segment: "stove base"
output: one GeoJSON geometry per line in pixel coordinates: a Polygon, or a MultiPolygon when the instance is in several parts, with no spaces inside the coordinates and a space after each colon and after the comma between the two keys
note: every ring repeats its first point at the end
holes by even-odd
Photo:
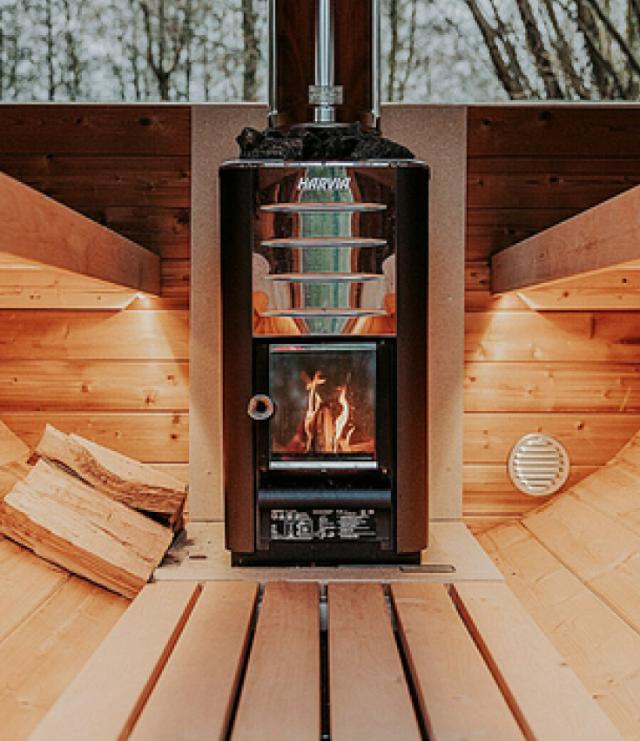
{"type": "Polygon", "coordinates": [[[277,565],[282,566],[347,566],[373,564],[381,565],[420,564],[421,552],[399,554],[388,550],[382,550],[375,544],[342,544],[330,543],[330,552],[320,544],[310,543],[276,543],[268,550],[249,553],[231,552],[231,566],[277,565]]]}

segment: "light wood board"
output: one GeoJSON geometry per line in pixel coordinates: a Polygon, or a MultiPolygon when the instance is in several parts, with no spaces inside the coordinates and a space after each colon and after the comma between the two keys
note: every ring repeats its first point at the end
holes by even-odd
{"type": "Polygon", "coordinates": [[[591,741],[619,740],[621,736],[607,717],[593,701],[592,697],[569,668],[565,661],[531,619],[523,606],[503,583],[477,583],[454,584],[453,595],[462,616],[516,717],[528,738],[545,739],[579,739],[591,741]]]}
{"type": "Polygon", "coordinates": [[[205,585],[186,625],[130,737],[134,741],[174,741],[178,739],[206,739],[225,738],[227,733],[245,657],[257,594],[258,584],[248,582],[242,583],[218,582],[205,585]]]}
{"type": "Polygon", "coordinates": [[[420,584],[396,584],[391,584],[391,594],[398,622],[398,629],[429,736],[433,741],[453,739],[472,739],[479,741],[522,739],[522,734],[504,698],[454,606],[445,586],[420,584]]]}
{"type": "Polygon", "coordinates": [[[293,581],[428,581],[444,583],[461,580],[488,579],[503,580],[502,576],[464,524],[458,521],[446,522],[432,522],[430,526],[430,546],[423,554],[423,565],[454,567],[453,572],[448,568],[439,572],[423,573],[413,567],[384,566],[304,567],[231,567],[229,554],[224,547],[224,527],[222,523],[188,523],[185,540],[178,541],[154,575],[157,580],[234,580],[245,579],[263,582],[284,580],[293,581]]]}
{"type": "Polygon", "coordinates": [[[420,732],[387,611],[382,585],[341,583],[328,586],[328,647],[331,738],[337,741],[348,741],[359,737],[377,741],[398,738],[408,741],[421,739],[420,732]]]}
{"type": "Polygon", "coordinates": [[[110,741],[128,735],[171,653],[198,596],[199,588],[192,583],[150,585],[139,595],[73,681],[33,734],[32,741],[51,741],[55,739],[86,741],[88,734],[95,741],[110,741]]]}
{"type": "Polygon", "coordinates": [[[270,741],[276,738],[280,741],[317,741],[320,735],[320,699],[319,590],[317,584],[273,583],[267,584],[232,732],[232,741],[270,741]]]}

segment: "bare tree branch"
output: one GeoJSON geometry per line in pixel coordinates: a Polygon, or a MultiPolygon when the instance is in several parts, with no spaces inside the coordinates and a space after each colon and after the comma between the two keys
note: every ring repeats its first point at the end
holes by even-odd
{"type": "Polygon", "coordinates": [[[584,85],[580,76],[575,67],[574,56],[558,20],[555,10],[553,0],[543,0],[545,9],[553,30],[555,38],[553,42],[560,65],[567,80],[577,95],[582,99],[590,99],[591,95],[584,85]]]}
{"type": "Polygon", "coordinates": [[[640,75],[640,62],[635,56],[625,40],[611,21],[606,13],[602,9],[596,0],[586,0],[589,4],[611,36],[616,42],[624,55],[628,61],[630,66],[636,74],[640,75]]]}
{"type": "Polygon", "coordinates": [[[542,80],[547,98],[554,99],[561,99],[565,97],[554,70],[550,56],[538,27],[536,19],[528,0],[515,0],[525,31],[525,38],[527,46],[532,56],[539,74],[542,80]]]}
{"type": "Polygon", "coordinates": [[[483,37],[497,76],[510,98],[515,99],[522,99],[526,97],[526,92],[523,88],[520,81],[514,77],[512,69],[503,58],[498,45],[498,39],[504,45],[510,41],[500,37],[497,30],[492,26],[482,12],[476,0],[464,0],[472,14],[483,37]]]}

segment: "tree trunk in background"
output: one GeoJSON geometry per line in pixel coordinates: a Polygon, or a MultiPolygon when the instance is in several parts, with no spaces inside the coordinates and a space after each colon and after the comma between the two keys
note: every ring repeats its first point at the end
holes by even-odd
{"type": "Polygon", "coordinates": [[[257,72],[260,59],[259,42],[257,31],[257,15],[254,8],[254,0],[242,0],[242,20],[243,42],[244,46],[243,57],[244,64],[243,73],[243,100],[248,101],[255,101],[257,98],[257,72]]]}
{"type": "MultiPolygon", "coordinates": [[[[75,37],[71,29],[72,18],[71,5],[70,0],[62,0],[65,22],[65,30],[64,35],[66,55],[65,84],[69,99],[73,101],[77,100],[80,95],[81,90],[82,72],[82,64],[78,52],[78,45],[75,37]]],[[[74,11],[78,13],[81,9],[77,3],[74,11]]]]}
{"type": "Polygon", "coordinates": [[[48,86],[47,95],[48,101],[53,101],[55,97],[56,87],[55,81],[54,56],[53,14],[52,9],[52,0],[45,0],[45,17],[46,53],[47,75],[48,86]]]}
{"type": "Polygon", "coordinates": [[[153,7],[150,0],[140,0],[140,5],[143,15],[146,40],[146,57],[148,66],[154,77],[161,101],[167,101],[171,99],[171,93],[176,92],[172,83],[172,76],[178,69],[189,38],[191,21],[190,12],[190,6],[183,3],[168,6],[166,0],[155,0],[153,7]]]}
{"type": "Polygon", "coordinates": [[[399,45],[398,36],[399,12],[399,0],[390,0],[389,5],[390,44],[388,59],[387,100],[391,101],[395,100],[396,75],[398,50],[399,45]]]}
{"type": "Polygon", "coordinates": [[[518,11],[524,27],[527,47],[535,63],[538,74],[542,80],[547,98],[552,99],[561,99],[565,97],[553,69],[552,61],[548,50],[545,44],[532,9],[528,0],[517,0],[518,11]]]}

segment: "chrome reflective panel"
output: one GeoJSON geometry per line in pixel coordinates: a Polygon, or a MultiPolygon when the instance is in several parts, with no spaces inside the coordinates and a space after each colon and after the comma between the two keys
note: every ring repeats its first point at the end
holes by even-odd
{"type": "Polygon", "coordinates": [[[353,335],[395,335],[395,272],[393,171],[388,168],[368,168],[335,164],[311,164],[304,166],[261,168],[258,198],[256,205],[253,262],[253,282],[254,336],[274,336],[344,334],[353,335]]]}

